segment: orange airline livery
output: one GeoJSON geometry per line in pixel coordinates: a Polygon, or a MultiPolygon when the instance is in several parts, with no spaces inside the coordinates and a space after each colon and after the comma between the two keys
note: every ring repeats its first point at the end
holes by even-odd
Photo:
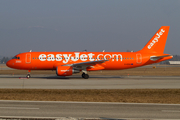
{"type": "Polygon", "coordinates": [[[77,73],[82,72],[82,78],[88,79],[90,77],[89,76],[86,71],[107,70],[119,70],[133,68],[160,62],[166,60],[171,59],[173,56],[169,54],[163,54],[164,50],[168,33],[170,26],[162,26],[155,34],[145,46],[142,50],[135,52],[31,52],[21,53],[17,55],[7,62],[7,66],[12,68],[24,70],[28,70],[29,72],[27,75],[28,79],[30,76],[30,71],[33,70],[56,70],[56,74],[59,76],[69,76],[73,74],[73,73],[77,73]]]}

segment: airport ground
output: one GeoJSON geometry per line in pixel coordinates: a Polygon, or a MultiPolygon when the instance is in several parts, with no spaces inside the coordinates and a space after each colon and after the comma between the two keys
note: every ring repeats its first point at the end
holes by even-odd
{"type": "Polygon", "coordinates": [[[37,89],[0,89],[0,100],[20,100],[41,101],[70,101],[91,102],[112,102],[133,103],[151,103],[176,104],[180,104],[180,89],[131,89],[127,89],[119,90],[121,89],[116,90],[112,89],[94,90],[57,90],[37,89]]]}
{"type": "Polygon", "coordinates": [[[16,70],[8,69],[5,65],[1,65],[0,76],[1,84],[0,89],[0,100],[23,100],[46,101],[77,101],[100,102],[114,102],[137,103],[165,103],[180,104],[180,87],[179,83],[180,79],[180,66],[160,65],[154,65],[137,68],[130,69],[126,70],[108,71],[97,71],[89,72],[90,77],[88,80],[81,78],[81,74],[76,74],[75,76],[65,77],[57,77],[54,71],[32,71],[31,74],[32,78],[28,79],[22,78],[26,76],[27,72],[26,70],[16,70]],[[5,85],[11,85],[9,87],[5,85]],[[122,87],[126,85],[128,87],[122,87]],[[4,79],[4,83],[2,82],[4,79]],[[39,85],[39,87],[35,85],[39,85]],[[147,85],[150,84],[150,86],[147,85]]]}
{"type": "Polygon", "coordinates": [[[28,79],[25,78],[27,71],[25,70],[13,70],[8,68],[4,65],[0,65],[0,119],[65,119],[81,120],[90,118],[92,120],[96,117],[96,120],[101,119],[107,119],[138,120],[142,120],[146,119],[150,120],[159,119],[180,119],[179,109],[180,101],[180,66],[158,65],[147,66],[125,70],[109,71],[99,71],[89,72],[90,78],[86,79],[81,78],[81,74],[77,74],[69,77],[57,77],[55,71],[32,71],[31,74],[32,78],[28,79]]]}
{"type": "MultiPolygon", "coordinates": [[[[94,75],[107,76],[111,75],[120,76],[180,76],[180,65],[147,65],[149,66],[144,66],[142,67],[129,69],[121,70],[113,70],[95,71],[91,71],[87,73],[90,75],[94,75]]],[[[25,75],[27,74],[27,70],[16,70],[7,68],[5,64],[0,64],[0,75],[25,75]]],[[[56,71],[48,70],[32,70],[31,73],[31,75],[56,75],[56,71]]],[[[80,73],[76,75],[81,75],[80,73]]]]}
{"type": "Polygon", "coordinates": [[[179,111],[180,113],[180,106],[179,104],[173,105],[175,104],[145,104],[141,103],[137,104],[129,103],[123,103],[101,102],[71,102],[55,101],[57,102],[52,101],[46,102],[48,101],[41,101],[43,102],[37,101],[4,101],[0,100],[0,119],[15,120],[13,119],[20,120],[27,120],[25,119],[32,120],[79,120],[179,120],[180,116],[179,111]]]}

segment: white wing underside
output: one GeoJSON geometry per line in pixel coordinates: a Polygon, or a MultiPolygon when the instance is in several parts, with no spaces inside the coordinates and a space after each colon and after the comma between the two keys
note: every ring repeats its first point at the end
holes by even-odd
{"type": "Polygon", "coordinates": [[[96,61],[82,62],[78,63],[70,64],[61,65],[64,66],[71,66],[77,68],[84,68],[96,65],[97,64],[101,64],[109,60],[98,60],[96,61]]]}

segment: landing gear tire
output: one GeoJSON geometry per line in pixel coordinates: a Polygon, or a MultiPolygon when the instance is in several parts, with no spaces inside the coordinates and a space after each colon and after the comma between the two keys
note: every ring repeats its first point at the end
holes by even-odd
{"type": "Polygon", "coordinates": [[[86,73],[84,76],[84,79],[88,79],[89,77],[88,73],[87,75],[86,73]]]}
{"type": "Polygon", "coordinates": [[[82,78],[87,79],[89,78],[89,75],[84,73],[82,74],[82,78]]]}
{"type": "Polygon", "coordinates": [[[84,72],[82,75],[82,78],[84,78],[85,74],[84,72]]]}
{"type": "Polygon", "coordinates": [[[26,74],[28,75],[25,77],[30,78],[31,77],[30,74],[26,74]]]}

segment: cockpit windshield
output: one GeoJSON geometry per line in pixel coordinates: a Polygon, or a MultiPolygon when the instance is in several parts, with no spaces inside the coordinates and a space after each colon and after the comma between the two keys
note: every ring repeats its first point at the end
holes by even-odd
{"type": "Polygon", "coordinates": [[[20,57],[15,56],[11,59],[20,59],[20,57]]]}

